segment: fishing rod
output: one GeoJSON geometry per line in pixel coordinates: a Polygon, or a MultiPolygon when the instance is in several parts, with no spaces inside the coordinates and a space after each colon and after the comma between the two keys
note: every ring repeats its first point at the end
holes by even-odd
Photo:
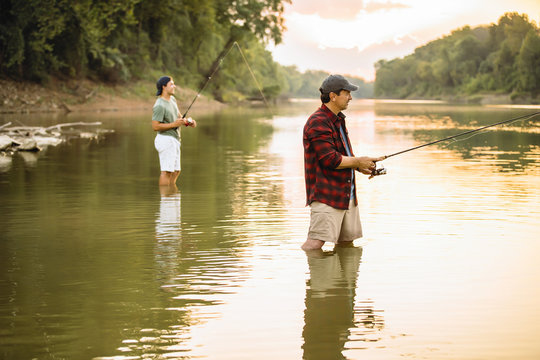
{"type": "Polygon", "coordinates": [[[234,43],[230,45],[226,52],[221,56],[217,65],[198,92],[188,107],[185,113],[183,114],[182,119],[186,118],[187,114],[195,102],[200,96],[214,75],[219,69],[223,61],[223,60],[229,53],[236,42],[234,42],[234,43]]]}
{"type": "Polygon", "coordinates": [[[240,53],[259,91],[267,107],[270,107],[260,85],[255,76],[241,48],[239,44],[235,40],[219,59],[218,65],[217,65],[198,92],[188,107],[186,111],[182,117],[184,119],[194,103],[204,90],[214,75],[219,69],[222,63],[225,58],[230,52],[233,46],[236,46],[240,53]]]}
{"type": "MultiPolygon", "coordinates": [[[[493,127],[517,121],[525,118],[529,119],[536,116],[540,114],[540,111],[534,113],[525,115],[510,119],[487,125],[482,127],[470,130],[451,136],[441,139],[420,145],[384,156],[383,159],[385,159],[411,151],[428,146],[432,145],[466,135],[470,134],[493,127]]],[[[386,174],[386,169],[382,168],[372,170],[372,176],[374,176],[386,174]]]]}

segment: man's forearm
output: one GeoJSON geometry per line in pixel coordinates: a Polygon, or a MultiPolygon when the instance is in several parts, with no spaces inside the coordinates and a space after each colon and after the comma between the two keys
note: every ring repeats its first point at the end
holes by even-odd
{"type": "Polygon", "coordinates": [[[178,124],[178,121],[176,121],[172,123],[163,123],[155,121],[153,121],[152,126],[153,130],[156,131],[165,131],[170,129],[174,129],[180,126],[180,124],[178,124]]]}
{"type": "Polygon", "coordinates": [[[374,163],[372,158],[368,157],[358,157],[342,156],[342,160],[337,169],[341,169],[350,168],[357,169],[360,171],[364,170],[365,171],[369,170],[374,167],[374,163]]]}
{"type": "Polygon", "coordinates": [[[340,163],[337,167],[336,169],[354,168],[358,167],[354,165],[357,163],[355,161],[355,157],[346,156],[342,156],[342,159],[340,163]]]}

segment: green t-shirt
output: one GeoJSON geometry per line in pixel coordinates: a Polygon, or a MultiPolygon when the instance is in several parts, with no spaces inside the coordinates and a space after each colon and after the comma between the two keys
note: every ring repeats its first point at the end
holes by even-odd
{"type": "MultiPolygon", "coordinates": [[[[172,123],[179,117],[179,112],[176,100],[173,95],[171,96],[169,102],[161,97],[158,97],[153,107],[153,111],[152,120],[157,121],[163,123],[172,123]]],[[[178,140],[180,140],[180,132],[179,128],[175,129],[171,129],[159,132],[160,134],[172,136],[178,140]]]]}

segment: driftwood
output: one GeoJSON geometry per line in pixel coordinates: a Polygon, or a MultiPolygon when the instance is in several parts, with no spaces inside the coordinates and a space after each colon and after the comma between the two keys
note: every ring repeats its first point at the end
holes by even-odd
{"type": "Polygon", "coordinates": [[[82,122],[62,123],[47,127],[25,126],[10,126],[11,122],[0,125],[0,152],[30,151],[39,151],[48,146],[55,146],[69,139],[74,138],[96,139],[104,133],[112,131],[99,129],[93,133],[83,129],[72,129],[76,127],[98,126],[103,124],[100,122],[82,122]],[[65,130],[69,127],[69,131],[65,130]]]}
{"type": "Polygon", "coordinates": [[[12,122],[8,122],[8,123],[1,125],[0,126],[0,130],[1,130],[6,127],[12,124],[10,123],[12,122]]]}
{"type": "Polygon", "coordinates": [[[64,127],[83,126],[98,126],[103,124],[100,122],[95,122],[91,123],[85,122],[76,122],[72,123],[66,123],[58,124],[48,127],[40,127],[20,126],[16,126],[5,128],[4,127],[12,123],[3,124],[5,125],[0,126],[0,130],[5,132],[6,131],[19,131],[42,132],[47,132],[56,129],[58,130],[64,127]]]}

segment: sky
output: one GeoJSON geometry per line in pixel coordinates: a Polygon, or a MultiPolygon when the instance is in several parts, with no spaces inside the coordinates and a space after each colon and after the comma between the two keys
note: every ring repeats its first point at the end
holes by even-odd
{"type": "Polygon", "coordinates": [[[430,0],[292,0],[292,4],[286,4],[284,14],[286,29],[281,44],[269,47],[275,61],[283,65],[296,65],[300,71],[311,70],[324,70],[330,72],[358,76],[370,81],[374,81],[375,73],[374,64],[381,59],[389,60],[413,53],[415,48],[442,37],[449,35],[452,31],[467,25],[472,27],[495,23],[507,12],[515,12],[528,15],[529,19],[538,25],[540,21],[540,0],[454,0],[450,1],[430,0]]]}

